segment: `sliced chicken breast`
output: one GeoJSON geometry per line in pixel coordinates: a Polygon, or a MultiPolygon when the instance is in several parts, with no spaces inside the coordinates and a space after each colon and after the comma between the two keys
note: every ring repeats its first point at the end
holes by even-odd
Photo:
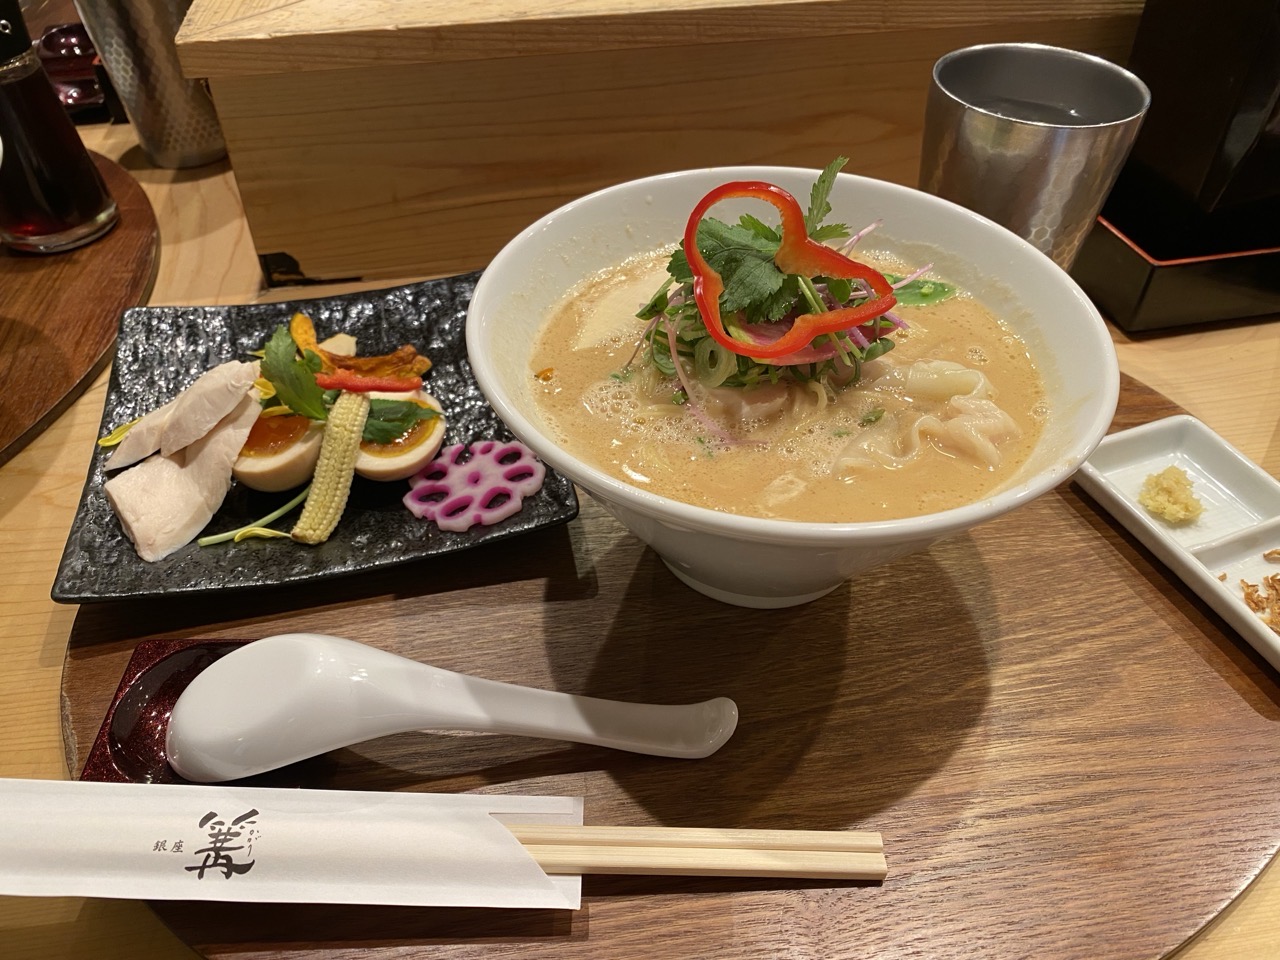
{"type": "Polygon", "coordinates": [[[115,447],[104,465],[106,470],[111,471],[130,466],[144,459],[157,451],[160,446],[160,437],[163,432],[170,413],[177,402],[177,398],[143,416],[126,434],[122,441],[115,447]]]}
{"type": "Polygon", "coordinates": [[[133,542],[140,557],[149,562],[161,560],[194,539],[208,523],[221,504],[231,484],[232,466],[261,410],[255,396],[245,393],[236,407],[201,438],[170,456],[157,454],[106,481],[104,490],[126,533],[133,542]]]}
{"type": "Polygon", "coordinates": [[[205,436],[244,399],[258,376],[258,364],[230,361],[206,372],[178,397],[166,420],[158,442],[161,455],[169,456],[205,436]]]}

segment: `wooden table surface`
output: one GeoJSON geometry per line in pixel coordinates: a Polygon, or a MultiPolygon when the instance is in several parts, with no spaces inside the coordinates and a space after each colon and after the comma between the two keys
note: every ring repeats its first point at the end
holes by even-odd
{"type": "MultiPolygon", "coordinates": [[[[46,432],[0,470],[0,550],[6,558],[7,576],[0,580],[0,641],[5,656],[0,685],[0,777],[66,778],[61,727],[60,676],[76,609],[51,603],[49,592],[85,474],[105,393],[105,374],[46,432]]],[[[1121,368],[1198,416],[1274,476],[1280,476],[1280,323],[1269,321],[1222,325],[1137,339],[1115,333],[1121,368]]],[[[86,130],[88,145],[130,168],[152,200],[161,227],[163,251],[151,303],[219,304],[261,301],[257,265],[232,178],[224,165],[189,171],[165,171],[151,168],[125,127],[86,130]]],[[[0,955],[34,959],[167,960],[193,955],[142,904],[128,901],[0,898],[0,955]]],[[[1223,915],[1176,955],[1183,960],[1259,960],[1280,955],[1280,871],[1273,864],[1223,915]]],[[[327,288],[307,288],[307,296],[335,292],[327,288]]]]}

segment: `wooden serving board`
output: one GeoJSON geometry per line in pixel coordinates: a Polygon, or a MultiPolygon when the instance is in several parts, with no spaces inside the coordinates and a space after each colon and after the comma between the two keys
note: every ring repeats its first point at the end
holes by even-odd
{"type": "Polygon", "coordinates": [[[92,155],[120,212],[120,220],[108,234],[85,246],[59,254],[24,254],[0,247],[0,384],[0,465],[7,461],[58,417],[84,391],[109,360],[122,312],[145,301],[154,282],[159,244],[158,228],[150,202],[138,182],[118,164],[98,154],[92,155]]]}
{"type": "MultiPolygon", "coordinates": [[[[578,522],[438,563],[430,561],[313,590],[301,587],[237,598],[103,604],[80,608],[64,668],[65,734],[70,767],[78,771],[136,641],[146,636],[244,638],[300,629],[339,633],[444,667],[498,679],[622,699],[683,703],[722,694],[737,699],[743,722],[728,746],[706,761],[677,761],[508,737],[402,735],[330,754],[259,779],[258,783],[346,789],[519,792],[585,796],[587,823],[880,830],[890,870],[883,885],[766,880],[587,877],[578,913],[155,902],[152,907],[184,941],[209,958],[587,958],[718,957],[745,958],[1156,958],[1199,930],[1258,874],[1280,841],[1280,676],[1093,503],[1068,484],[1008,516],[880,569],[810,605],[782,611],[750,611],[717,604],[679,585],[658,560],[588,500],[578,522]]],[[[1126,378],[1116,429],[1179,412],[1164,398],[1126,378]]]]}

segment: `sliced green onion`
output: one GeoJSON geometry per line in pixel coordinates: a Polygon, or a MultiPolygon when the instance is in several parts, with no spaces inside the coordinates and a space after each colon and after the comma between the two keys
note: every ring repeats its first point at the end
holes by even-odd
{"type": "Polygon", "coordinates": [[[705,337],[697,342],[694,353],[694,371],[699,380],[708,387],[717,387],[722,385],[729,376],[737,371],[737,356],[717,343],[710,337],[705,337]]]}

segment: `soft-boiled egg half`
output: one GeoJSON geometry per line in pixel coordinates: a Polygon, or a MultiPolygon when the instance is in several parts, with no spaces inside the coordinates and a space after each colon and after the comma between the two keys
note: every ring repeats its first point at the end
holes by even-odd
{"type": "Polygon", "coordinates": [[[419,421],[405,434],[389,443],[381,444],[362,441],[355,467],[356,474],[371,479],[381,481],[403,480],[413,476],[424,468],[439,451],[445,435],[445,420],[441,406],[436,399],[422,389],[411,393],[370,392],[370,399],[409,400],[421,406],[433,409],[439,413],[437,417],[419,421]]]}
{"type": "Polygon", "coordinates": [[[255,490],[273,492],[288,490],[308,482],[312,475],[319,456],[324,427],[323,423],[300,415],[290,414],[279,416],[260,416],[253,426],[233,467],[233,475],[236,480],[255,490]]]}
{"type": "MultiPolygon", "coordinates": [[[[299,415],[258,417],[233,467],[234,478],[252,489],[265,492],[278,492],[292,489],[309,481],[317,463],[324,431],[324,423],[299,415]]],[[[415,475],[433,459],[442,444],[445,431],[445,419],[438,401],[422,389],[411,393],[371,392],[369,398],[412,402],[438,411],[438,417],[419,421],[402,436],[384,444],[362,441],[355,467],[356,474],[378,481],[404,480],[415,475]]]]}

